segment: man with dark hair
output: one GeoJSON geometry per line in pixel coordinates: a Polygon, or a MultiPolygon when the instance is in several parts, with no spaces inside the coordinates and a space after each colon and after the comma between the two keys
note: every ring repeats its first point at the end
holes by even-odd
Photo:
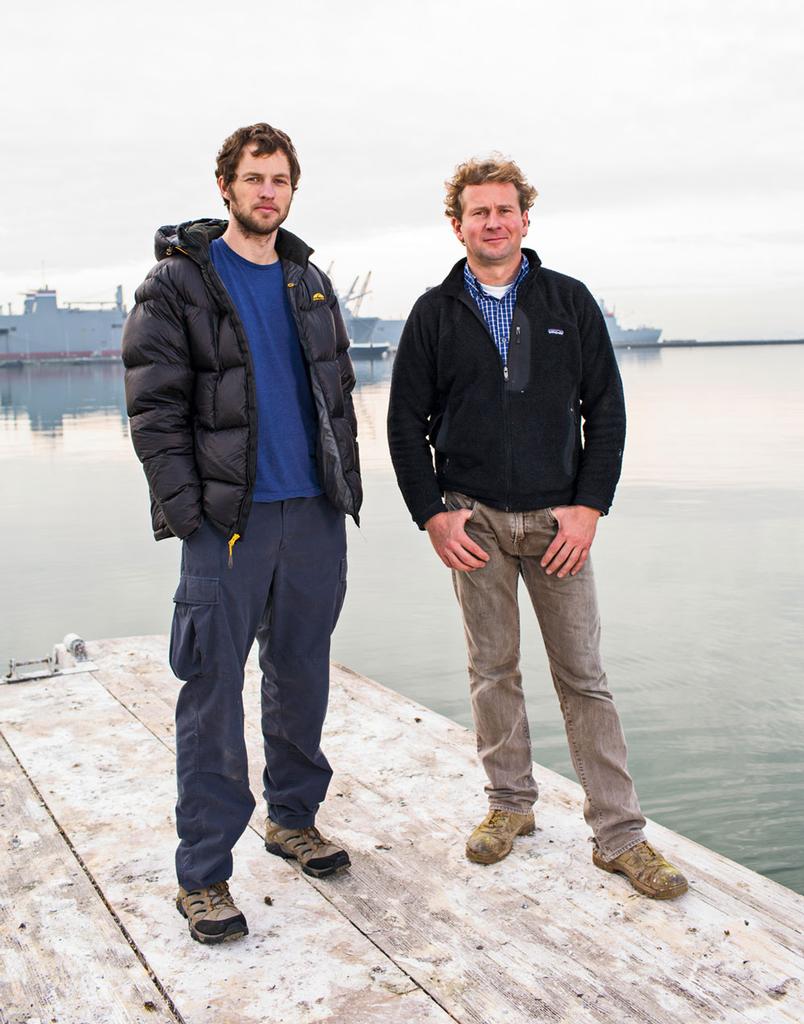
{"type": "Polygon", "coordinates": [[[216,162],[215,177],[223,189],[222,196],[225,207],[230,210],[229,188],[237,179],[238,168],[244,148],[248,147],[250,154],[255,157],[271,155],[278,151],[287,157],[291,191],[296,192],[301,172],[298,157],[294,146],[289,136],[284,132],[265,123],[259,123],[254,125],[241,128],[236,131],[225,140],[218,153],[216,162]]]}
{"type": "Polygon", "coordinates": [[[534,832],[533,804],[538,797],[519,662],[518,580],[521,575],[538,618],[563,716],[574,767],[585,792],[585,817],[594,834],[593,863],[602,869],[624,873],[638,891],[657,898],[672,898],[686,891],[686,879],[644,840],[644,820],[627,767],[624,736],[600,660],[598,611],[589,553],[599,517],[608,513],[620,472],[625,430],[625,411],[619,373],[605,323],[596,302],[582,283],[541,267],[537,253],[520,245],[529,228],[529,211],[536,194],[514,162],[496,157],[462,163],[447,185],[446,213],[467,254],[441,284],[420,297],[407,320],[395,361],[389,409],[389,442],[398,483],[415,523],[427,531],[438,556],[450,570],[464,622],[469,662],[470,692],[480,758],[488,778],[489,813],[467,839],[466,857],[482,865],[499,861],[511,851],[515,837],[534,832]]]}
{"type": "Polygon", "coordinates": [[[298,859],[306,873],[323,877],[350,865],[347,852],[318,833],[314,820],[333,773],[319,745],[328,699],[330,636],[340,613],[346,586],[345,512],[357,519],[362,497],[351,391],[355,382],[344,324],[329,280],[309,259],[312,249],[280,226],[287,217],[301,171],[288,135],[264,123],[237,130],[221,147],[216,170],[217,183],[231,220],[198,220],[158,229],[156,240],[157,263],[138,290],[122,339],[132,440],[149,482],[154,536],[182,538],[182,563],[170,640],[170,664],[182,685],[176,709],[178,909],[198,942],[217,943],[246,935],[247,923],[229,894],[233,847],[250,820],[255,803],[249,787],[243,724],[242,688],[246,658],[256,637],[262,674],[262,727],[265,755],[266,849],[282,857],[298,859]]]}

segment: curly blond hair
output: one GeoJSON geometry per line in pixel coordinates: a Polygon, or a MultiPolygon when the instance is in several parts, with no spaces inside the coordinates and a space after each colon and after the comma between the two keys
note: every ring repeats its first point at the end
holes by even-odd
{"type": "Polygon", "coordinates": [[[521,211],[524,212],[532,207],[538,192],[526,179],[518,164],[495,151],[484,159],[472,158],[458,165],[452,177],[446,181],[445,214],[448,218],[454,218],[460,221],[462,216],[461,195],[464,188],[468,185],[484,184],[489,182],[514,184],[517,190],[521,211]]]}

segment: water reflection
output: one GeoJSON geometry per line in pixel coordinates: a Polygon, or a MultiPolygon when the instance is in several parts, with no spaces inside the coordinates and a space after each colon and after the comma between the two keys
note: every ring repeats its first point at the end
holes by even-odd
{"type": "Polygon", "coordinates": [[[382,359],[361,359],[354,362],[355,375],[357,380],[357,387],[361,388],[385,384],[390,381],[393,368],[393,356],[382,359]]]}
{"type": "Polygon", "coordinates": [[[641,363],[651,365],[655,365],[662,357],[662,351],[661,346],[650,348],[635,348],[629,349],[625,348],[615,349],[615,354],[618,361],[621,365],[625,363],[641,363]]]}
{"type": "MultiPolygon", "coordinates": [[[[127,428],[122,364],[118,361],[108,363],[74,364],[32,364],[0,368],[0,418],[13,422],[25,416],[32,432],[54,435],[61,433],[65,418],[74,418],[97,412],[116,413],[123,428],[127,428]]],[[[392,371],[393,358],[360,361],[355,362],[356,392],[368,396],[388,385],[392,371]]],[[[367,416],[373,416],[373,405],[367,401],[363,407],[367,416]]],[[[371,433],[376,434],[375,423],[370,423],[371,433]]]]}
{"type": "Polygon", "coordinates": [[[0,368],[0,417],[11,420],[27,415],[31,431],[52,435],[62,432],[64,419],[99,412],[116,412],[123,427],[127,424],[122,378],[122,365],[118,362],[80,365],[64,364],[37,364],[0,368]]]}

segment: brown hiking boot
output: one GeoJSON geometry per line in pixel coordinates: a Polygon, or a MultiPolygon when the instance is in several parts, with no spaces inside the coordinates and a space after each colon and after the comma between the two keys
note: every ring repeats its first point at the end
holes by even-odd
{"type": "Polygon", "coordinates": [[[604,860],[595,843],[592,858],[594,865],[608,872],[617,872],[625,875],[636,890],[643,894],[656,899],[671,899],[681,895],[688,890],[688,883],[683,874],[663,857],[648,843],[643,841],[609,861],[604,860]]]}
{"type": "Polygon", "coordinates": [[[286,828],[267,818],[265,826],[265,847],[268,852],[287,859],[295,859],[301,864],[303,872],[314,877],[325,877],[350,866],[349,854],[343,849],[322,836],[314,826],[303,828],[286,828]]]}
{"type": "Polygon", "coordinates": [[[176,907],[180,914],[187,919],[190,933],[195,940],[207,944],[216,944],[242,937],[248,934],[248,927],[244,916],[234,904],[226,881],[220,881],[208,887],[188,891],[180,887],[176,900],[176,907]]]}
{"type": "Polygon", "coordinates": [[[466,845],[466,857],[475,863],[490,864],[499,861],[509,854],[516,836],[531,834],[536,829],[533,811],[522,814],[496,809],[492,809],[471,834],[466,845]]]}

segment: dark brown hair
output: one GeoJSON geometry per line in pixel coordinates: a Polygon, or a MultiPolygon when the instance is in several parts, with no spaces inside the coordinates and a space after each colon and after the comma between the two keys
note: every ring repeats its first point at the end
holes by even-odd
{"type": "MultiPolygon", "coordinates": [[[[228,186],[235,180],[237,168],[244,149],[249,146],[251,154],[255,156],[269,155],[279,151],[285,154],[289,162],[291,185],[294,192],[297,188],[300,175],[300,166],[297,154],[290,137],[285,133],[264,122],[239,128],[226,139],[218,152],[215,171],[216,179],[222,178],[224,186],[228,186]]],[[[229,201],[224,198],[224,205],[229,209],[229,201]]]]}
{"type": "Polygon", "coordinates": [[[499,153],[493,153],[485,159],[471,158],[456,167],[453,177],[446,182],[445,215],[460,221],[462,216],[461,195],[464,188],[468,185],[476,185],[490,182],[499,183],[511,183],[515,185],[519,198],[520,209],[523,213],[532,206],[538,193],[536,189],[528,183],[518,165],[513,161],[504,157],[499,153]]]}

